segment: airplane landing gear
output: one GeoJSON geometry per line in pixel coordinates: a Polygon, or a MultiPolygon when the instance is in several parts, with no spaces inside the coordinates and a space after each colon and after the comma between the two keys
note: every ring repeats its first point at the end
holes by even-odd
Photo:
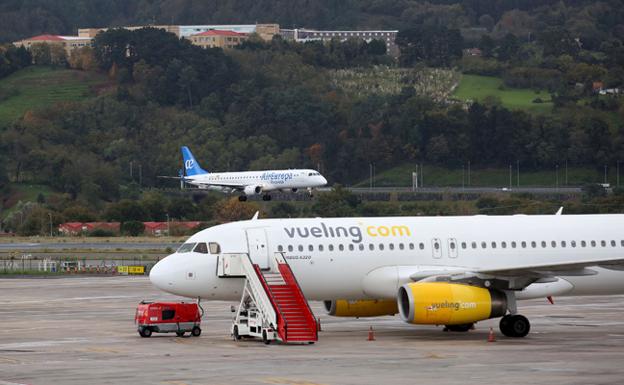
{"type": "Polygon", "coordinates": [[[245,195],[240,195],[238,198],[238,199],[240,202],[244,202],[247,201],[247,196],[245,195]]]}
{"type": "Polygon", "coordinates": [[[530,324],[529,320],[525,317],[518,314],[512,315],[507,315],[501,318],[499,325],[501,331],[505,336],[510,337],[518,338],[525,337],[529,333],[530,329],[530,324]]]}
{"type": "Polygon", "coordinates": [[[270,201],[271,199],[271,195],[267,194],[265,194],[265,196],[264,194],[262,198],[263,200],[264,201],[270,201]]]}
{"type": "Polygon", "coordinates": [[[309,188],[307,189],[309,197],[311,198],[315,195],[313,193],[313,189],[311,188],[309,188]]]}

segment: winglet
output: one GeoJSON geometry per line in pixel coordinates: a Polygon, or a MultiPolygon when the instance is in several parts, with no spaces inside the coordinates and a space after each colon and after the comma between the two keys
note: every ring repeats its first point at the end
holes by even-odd
{"type": "Polygon", "coordinates": [[[259,215],[259,211],[256,211],[252,218],[250,219],[253,220],[257,220],[259,215]]]}
{"type": "Polygon", "coordinates": [[[563,210],[563,206],[561,206],[558,210],[555,215],[562,215],[563,210]]]}

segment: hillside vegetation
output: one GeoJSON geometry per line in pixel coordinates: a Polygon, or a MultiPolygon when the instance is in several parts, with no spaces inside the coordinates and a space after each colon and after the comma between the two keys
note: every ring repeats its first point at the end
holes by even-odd
{"type": "Polygon", "coordinates": [[[24,115],[26,111],[44,107],[50,107],[57,103],[83,100],[96,95],[96,88],[103,85],[107,80],[105,76],[98,73],[46,67],[28,67],[17,72],[4,79],[0,79],[0,127],[8,124],[24,115]]]}
{"type": "Polygon", "coordinates": [[[530,89],[505,87],[501,78],[488,76],[470,75],[462,75],[458,86],[453,94],[454,97],[466,102],[481,102],[499,104],[510,109],[521,109],[534,112],[551,112],[553,105],[550,95],[546,90],[538,92],[530,89]]]}

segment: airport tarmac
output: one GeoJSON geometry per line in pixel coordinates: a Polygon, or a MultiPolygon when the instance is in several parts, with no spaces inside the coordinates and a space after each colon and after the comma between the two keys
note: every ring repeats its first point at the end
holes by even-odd
{"type": "Polygon", "coordinates": [[[555,298],[555,306],[544,300],[520,301],[520,311],[532,321],[532,331],[526,339],[502,338],[495,319],[478,323],[476,330],[466,333],[445,333],[439,328],[404,324],[398,316],[369,319],[340,319],[326,316],[317,301],[311,304],[316,315],[322,318],[322,330],[315,345],[266,345],[258,341],[233,341],[229,335],[232,302],[206,302],[202,336],[179,338],[171,334],[156,334],[148,339],[140,338],[133,323],[135,307],[140,300],[178,300],[153,288],[146,277],[94,277],[88,278],[21,279],[0,279],[0,385],[13,384],[282,384],[310,385],[321,384],[533,384],[624,384],[624,296],[572,298],[555,298]],[[489,327],[494,327],[498,342],[487,343],[489,327]],[[367,341],[369,325],[374,327],[376,341],[367,341]]]}

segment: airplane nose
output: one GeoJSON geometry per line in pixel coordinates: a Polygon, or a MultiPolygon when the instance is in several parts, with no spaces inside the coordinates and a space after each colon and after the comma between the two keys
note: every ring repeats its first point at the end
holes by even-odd
{"type": "Polygon", "coordinates": [[[326,185],[328,183],[325,177],[321,176],[321,181],[322,185],[326,185]]]}
{"type": "Polygon", "coordinates": [[[158,288],[162,290],[167,290],[165,289],[172,283],[168,282],[166,270],[165,264],[166,266],[167,262],[166,261],[167,257],[162,260],[156,263],[151,269],[149,274],[149,278],[152,284],[158,288]]]}

